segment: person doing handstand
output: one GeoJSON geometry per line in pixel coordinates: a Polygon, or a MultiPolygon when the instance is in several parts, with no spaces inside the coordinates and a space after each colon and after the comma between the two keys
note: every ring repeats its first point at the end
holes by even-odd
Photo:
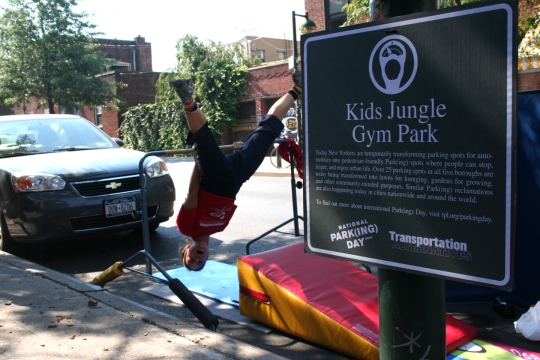
{"type": "Polygon", "coordinates": [[[195,161],[187,196],[181,208],[176,221],[179,231],[187,236],[186,243],[181,252],[183,264],[190,270],[198,271],[204,267],[209,255],[209,236],[226,228],[236,209],[235,198],[241,187],[256,171],[264,159],[269,148],[285,127],[281,121],[302,91],[302,74],[296,71],[292,76],[295,84],[291,90],[276,101],[267,114],[260,119],[259,126],[248,138],[244,144],[236,142],[234,153],[226,155],[221,151],[208,125],[206,117],[193,98],[193,86],[191,80],[176,80],[169,83],[181,99],[186,116],[189,132],[186,143],[193,146],[195,161]]]}

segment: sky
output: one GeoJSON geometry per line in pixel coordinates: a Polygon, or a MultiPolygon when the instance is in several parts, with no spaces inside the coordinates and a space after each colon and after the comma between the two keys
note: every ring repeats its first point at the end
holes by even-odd
{"type": "MultiPolygon", "coordinates": [[[[74,8],[76,12],[88,12],[91,22],[98,26],[95,30],[104,33],[98,37],[123,40],[132,40],[139,35],[152,45],[153,71],[166,71],[175,67],[176,42],[187,34],[195,36],[202,41],[211,40],[224,43],[236,42],[246,36],[259,36],[292,39],[292,10],[305,15],[304,0],[235,0],[231,1],[219,0],[150,0],[79,0],[78,5],[74,8]]],[[[297,25],[302,22],[297,18],[297,25]]],[[[5,1],[0,1],[1,6],[5,1]]]]}

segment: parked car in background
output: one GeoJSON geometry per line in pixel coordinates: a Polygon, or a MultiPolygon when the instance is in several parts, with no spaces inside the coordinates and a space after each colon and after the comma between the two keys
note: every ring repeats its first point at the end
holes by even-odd
{"type": "MultiPolygon", "coordinates": [[[[114,140],[87,120],[74,115],[14,115],[0,117],[0,249],[9,252],[22,248],[21,243],[39,243],[66,240],[85,234],[111,232],[142,228],[141,218],[132,212],[141,208],[139,173],[139,162],[145,153],[120,147],[121,139],[114,140]]],[[[160,158],[151,156],[145,159],[144,166],[148,181],[146,194],[149,230],[155,230],[161,222],[167,221],[174,213],[175,188],[165,163],[160,158]]]]}

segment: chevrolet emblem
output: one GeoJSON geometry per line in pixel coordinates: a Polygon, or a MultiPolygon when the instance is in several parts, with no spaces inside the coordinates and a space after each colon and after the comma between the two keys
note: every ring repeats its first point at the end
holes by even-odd
{"type": "Polygon", "coordinates": [[[105,188],[109,189],[113,189],[113,190],[118,188],[122,186],[122,183],[111,182],[111,183],[105,186],[105,188]]]}

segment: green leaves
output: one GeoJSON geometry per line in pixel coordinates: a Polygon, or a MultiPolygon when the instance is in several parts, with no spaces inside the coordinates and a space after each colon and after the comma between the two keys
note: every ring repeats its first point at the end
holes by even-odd
{"type": "Polygon", "coordinates": [[[185,148],[184,140],[188,133],[185,117],[180,103],[175,92],[170,89],[169,82],[181,78],[190,78],[194,80],[195,96],[206,116],[210,126],[218,141],[221,134],[229,127],[233,126],[239,116],[240,106],[240,98],[246,93],[247,79],[247,64],[254,63],[249,60],[240,44],[225,45],[212,42],[205,44],[199,41],[194,36],[188,35],[178,41],[177,46],[178,67],[176,73],[164,73],[160,75],[156,85],[156,92],[159,100],[157,104],[141,105],[131,108],[125,115],[120,131],[127,146],[143,151],[185,148]]]}
{"type": "Polygon", "coordinates": [[[345,22],[342,26],[349,26],[359,22],[365,17],[369,17],[370,11],[369,0],[352,0],[352,1],[344,5],[341,12],[345,12],[347,16],[347,20],[345,22]]]}
{"type": "Polygon", "coordinates": [[[0,100],[13,104],[28,98],[44,99],[49,106],[50,113],[54,113],[54,104],[68,109],[83,103],[92,107],[118,101],[115,91],[118,84],[104,82],[95,76],[105,70],[107,62],[100,53],[95,51],[92,36],[97,34],[91,31],[96,26],[89,23],[86,14],[77,14],[72,11],[72,6],[77,5],[75,0],[49,0],[45,1],[23,0],[8,0],[8,5],[0,19],[0,100]]]}
{"type": "Polygon", "coordinates": [[[218,137],[227,128],[234,125],[235,121],[239,115],[239,98],[246,93],[247,79],[247,65],[249,60],[240,44],[225,45],[211,41],[207,44],[198,41],[196,37],[188,35],[178,41],[177,45],[178,53],[178,72],[180,77],[188,77],[194,79],[196,99],[200,102],[208,120],[210,126],[218,137]]]}
{"type": "Polygon", "coordinates": [[[522,41],[522,40],[530,29],[532,28],[536,28],[538,25],[540,21],[540,13],[535,13],[533,14],[526,14],[519,20],[518,33],[518,43],[522,41]]]}
{"type": "Polygon", "coordinates": [[[185,121],[185,115],[179,102],[165,101],[155,104],[146,104],[130,108],[125,114],[125,118],[119,129],[126,147],[135,149],[146,152],[160,150],[180,149],[188,147],[184,141],[188,133],[187,125],[185,121]]]}
{"type": "MultiPolygon", "coordinates": [[[[341,10],[346,14],[347,18],[342,26],[348,26],[362,22],[364,20],[369,20],[370,12],[370,0],[350,0],[341,10]]],[[[455,0],[437,0],[437,8],[445,8],[455,6],[458,2],[455,0]]],[[[379,0],[374,6],[380,10],[389,5],[390,1],[388,0],[379,0]]],[[[412,2],[412,0],[401,0],[395,2],[393,6],[400,4],[405,4],[408,2],[412,2]]],[[[460,0],[459,3],[465,4],[481,0],[460,0]]]]}

